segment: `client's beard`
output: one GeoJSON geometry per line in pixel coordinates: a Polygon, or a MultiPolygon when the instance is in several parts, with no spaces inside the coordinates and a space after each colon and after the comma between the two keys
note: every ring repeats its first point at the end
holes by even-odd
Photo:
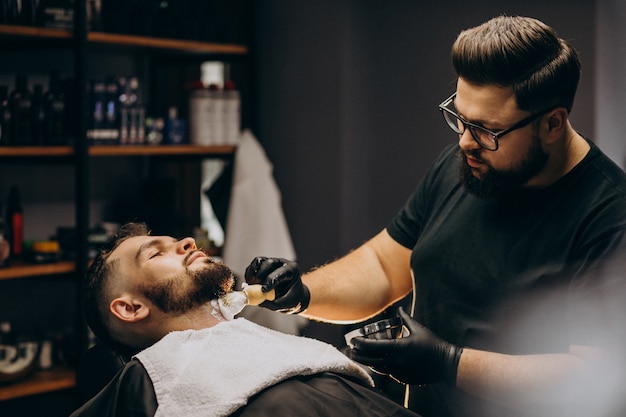
{"type": "Polygon", "coordinates": [[[142,286],[142,292],[155,306],[165,313],[169,313],[179,315],[205,304],[211,300],[221,297],[232,290],[235,282],[233,272],[223,263],[207,260],[206,268],[194,271],[186,271],[184,276],[179,276],[151,286],[142,286]]]}
{"type": "Polygon", "coordinates": [[[490,167],[486,173],[480,178],[474,176],[472,169],[467,163],[463,151],[459,151],[459,167],[461,180],[466,190],[480,198],[490,198],[504,195],[520,188],[541,171],[545,166],[549,157],[543,150],[539,138],[535,137],[533,143],[522,161],[515,168],[507,170],[496,170],[490,167]]]}

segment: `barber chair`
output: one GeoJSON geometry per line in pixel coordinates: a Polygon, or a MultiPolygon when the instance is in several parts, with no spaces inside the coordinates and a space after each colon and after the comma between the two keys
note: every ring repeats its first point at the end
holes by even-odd
{"type": "Polygon", "coordinates": [[[96,344],[87,350],[81,357],[77,371],[77,386],[81,404],[95,396],[98,392],[108,384],[117,373],[129,361],[133,354],[130,352],[123,352],[103,344],[96,344]]]}

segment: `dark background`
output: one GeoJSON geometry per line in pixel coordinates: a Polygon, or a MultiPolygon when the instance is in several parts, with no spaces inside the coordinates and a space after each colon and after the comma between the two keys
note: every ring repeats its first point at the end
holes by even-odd
{"type": "Polygon", "coordinates": [[[509,2],[497,1],[461,1],[429,2],[410,0],[320,0],[312,1],[266,0],[256,4],[252,42],[255,61],[253,86],[257,89],[252,107],[254,131],[274,165],[275,178],[282,192],[284,208],[300,263],[305,269],[331,260],[362,243],[385,227],[414,189],[436,155],[456,138],[442,120],[437,105],[455,90],[455,79],[450,62],[450,48],[459,32],[501,14],[533,16],[553,26],[561,36],[573,42],[582,56],[583,76],[572,115],[574,128],[593,138],[596,108],[594,90],[595,75],[596,9],[598,2],[575,0],[509,2]]]}
{"type": "MultiPolygon", "coordinates": [[[[440,151],[457,138],[445,125],[436,106],[455,89],[455,80],[449,57],[450,48],[459,31],[501,14],[534,16],[554,27],[561,36],[572,41],[582,56],[583,76],[572,116],[573,126],[596,141],[617,162],[624,165],[625,145],[626,49],[623,22],[626,17],[626,3],[621,0],[595,0],[459,1],[431,2],[415,0],[232,0],[209,2],[224,6],[226,23],[217,24],[216,41],[249,44],[251,56],[235,60],[233,76],[243,91],[244,126],[252,129],[274,165],[274,176],[282,193],[283,206],[300,264],[305,270],[337,258],[379,232],[398,211],[440,151]]],[[[74,169],[65,163],[5,161],[0,164],[0,201],[13,183],[17,183],[23,195],[26,239],[45,238],[58,227],[74,224],[74,169]]],[[[37,278],[0,282],[1,319],[13,322],[16,329],[28,327],[34,332],[63,332],[73,323],[74,306],[67,300],[75,300],[71,276],[52,280],[37,278]]],[[[91,226],[110,219],[113,204],[134,205],[151,164],[146,158],[92,158],[90,190],[91,226]]],[[[49,69],[59,69],[65,76],[72,73],[72,57],[69,51],[46,49],[30,54],[21,48],[3,50],[0,61],[0,82],[12,86],[15,72],[27,72],[30,82],[46,83],[49,69]]],[[[139,53],[134,63],[125,56],[92,51],[88,64],[88,72],[144,75],[147,60],[139,53]]],[[[307,334],[341,342],[340,328],[308,327],[307,334]]],[[[184,91],[166,73],[162,91],[145,91],[155,97],[166,90],[179,88],[178,103],[184,115],[184,91]]],[[[197,66],[187,75],[189,63],[178,58],[166,62],[174,71],[193,78],[200,71],[197,66]]],[[[154,196],[150,203],[165,209],[171,205],[166,194],[154,196]]],[[[26,398],[13,401],[17,410],[40,404],[26,398]]],[[[207,31],[214,21],[207,15],[207,31]]],[[[39,415],[25,411],[20,415],[39,415]]]]}

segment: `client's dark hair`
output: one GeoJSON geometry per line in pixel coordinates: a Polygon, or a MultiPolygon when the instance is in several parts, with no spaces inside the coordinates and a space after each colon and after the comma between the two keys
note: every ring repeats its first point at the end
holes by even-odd
{"type": "Polygon", "coordinates": [[[120,228],[115,235],[108,239],[106,243],[101,247],[88,270],[82,288],[83,292],[82,297],[84,314],[88,325],[99,340],[116,348],[121,349],[125,349],[125,347],[113,339],[108,328],[106,316],[108,311],[108,301],[106,297],[106,289],[111,275],[114,271],[114,266],[107,262],[110,255],[122,242],[132,237],[149,235],[150,231],[145,223],[127,223],[120,228]]]}
{"type": "Polygon", "coordinates": [[[555,107],[564,107],[570,113],[580,78],[580,63],[577,51],[565,40],[559,37],[553,29],[537,19],[522,17],[501,16],[492,19],[476,27],[468,29],[460,33],[452,48],[452,62],[457,75],[474,84],[494,84],[506,87],[510,86],[514,89],[518,107],[525,111],[536,112],[555,107]]]}

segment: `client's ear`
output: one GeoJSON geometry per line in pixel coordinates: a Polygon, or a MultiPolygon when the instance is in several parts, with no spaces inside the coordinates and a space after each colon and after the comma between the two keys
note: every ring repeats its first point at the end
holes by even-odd
{"type": "Polygon", "coordinates": [[[122,296],[111,301],[110,306],[110,310],[115,317],[125,322],[138,322],[149,316],[149,308],[139,300],[134,299],[129,296],[122,296]]]}

